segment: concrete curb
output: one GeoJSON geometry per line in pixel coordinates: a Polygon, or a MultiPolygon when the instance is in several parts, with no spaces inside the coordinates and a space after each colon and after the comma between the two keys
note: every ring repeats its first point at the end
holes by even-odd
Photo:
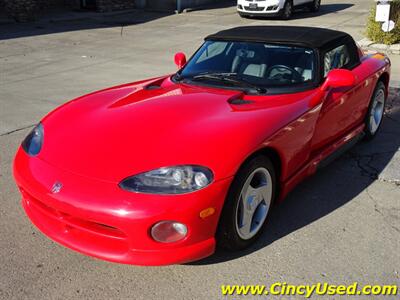
{"type": "Polygon", "coordinates": [[[357,42],[358,43],[362,49],[368,50],[372,50],[386,53],[387,54],[391,54],[400,55],[400,44],[387,45],[383,44],[375,43],[368,39],[369,38],[365,38],[357,42]]]}
{"type": "Polygon", "coordinates": [[[393,88],[400,89],[400,81],[392,80],[390,80],[390,87],[393,88]]]}

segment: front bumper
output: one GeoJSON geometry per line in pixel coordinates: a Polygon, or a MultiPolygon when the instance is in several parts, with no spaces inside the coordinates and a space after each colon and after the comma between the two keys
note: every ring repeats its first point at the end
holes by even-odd
{"type": "Polygon", "coordinates": [[[203,190],[183,195],[166,196],[131,193],[120,189],[116,183],[106,182],[59,170],[37,157],[33,158],[27,156],[23,150],[19,149],[14,162],[14,175],[18,186],[22,194],[22,204],[31,221],[45,234],[58,243],[87,255],[114,262],[139,265],[163,265],[183,263],[200,259],[210,255],[215,251],[215,233],[225,197],[232,179],[226,179],[215,182],[203,190]],[[172,220],[187,224],[189,234],[182,241],[167,244],[154,241],[149,234],[150,228],[156,223],[163,220],[172,220]],[[210,207],[215,208],[215,214],[205,219],[200,218],[199,212],[210,207]],[[51,190],[55,182],[62,183],[62,189],[54,194],[51,190]]]}
{"type": "Polygon", "coordinates": [[[253,16],[272,16],[279,15],[280,12],[283,7],[282,6],[282,1],[278,2],[274,1],[255,1],[241,0],[243,1],[238,1],[237,9],[238,13],[242,15],[253,16]]]}

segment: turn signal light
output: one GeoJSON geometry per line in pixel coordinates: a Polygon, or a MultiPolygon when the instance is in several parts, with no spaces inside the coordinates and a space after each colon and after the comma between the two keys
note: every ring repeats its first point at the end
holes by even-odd
{"type": "Polygon", "coordinates": [[[204,219],[214,214],[215,213],[215,209],[212,207],[208,207],[210,208],[205,209],[200,212],[200,218],[204,219]]]}

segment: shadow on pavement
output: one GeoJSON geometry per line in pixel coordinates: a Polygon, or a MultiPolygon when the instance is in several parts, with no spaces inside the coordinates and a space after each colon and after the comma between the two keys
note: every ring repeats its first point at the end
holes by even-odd
{"type": "Polygon", "coordinates": [[[379,178],[381,173],[388,165],[399,148],[400,144],[400,89],[391,89],[386,109],[386,116],[380,132],[373,140],[368,142],[362,141],[339,159],[319,171],[316,175],[311,177],[299,185],[281,204],[277,205],[271,213],[267,225],[263,234],[255,244],[248,249],[238,252],[228,252],[220,249],[212,256],[197,262],[190,263],[190,265],[203,265],[220,263],[248,255],[270,245],[275,241],[329,214],[345,204],[361,193],[372,183],[379,178]]]}
{"type": "Polygon", "coordinates": [[[219,2],[212,4],[205,5],[197,7],[192,8],[188,8],[183,11],[190,12],[206,10],[220,9],[225,8],[232,7],[236,7],[237,1],[238,0],[228,0],[220,2],[219,2]]]}
{"type": "MultiPolygon", "coordinates": [[[[27,23],[0,23],[0,40],[12,39],[22,37],[34,36],[65,32],[102,28],[122,27],[127,26],[145,23],[173,14],[175,12],[161,12],[138,10],[123,11],[110,13],[101,13],[82,11],[80,12],[64,10],[51,13],[39,20],[35,22],[27,23]]],[[[324,4],[318,13],[311,13],[306,10],[302,10],[293,14],[292,19],[299,19],[320,16],[327,14],[335,13],[353,6],[353,4],[324,4]]],[[[187,13],[205,10],[210,10],[231,7],[235,9],[236,2],[231,0],[196,8],[186,9],[187,13]]]]}
{"type": "Polygon", "coordinates": [[[54,13],[35,22],[25,23],[16,23],[0,24],[0,40],[12,39],[22,37],[34,36],[73,31],[101,28],[121,27],[140,24],[152,21],[173,14],[173,12],[149,12],[141,10],[122,11],[111,13],[100,13],[83,11],[81,12],[65,11],[54,13]]]}
{"type": "Polygon", "coordinates": [[[323,15],[339,13],[341,11],[350,8],[350,7],[354,6],[354,4],[344,3],[339,3],[335,4],[321,4],[320,10],[318,12],[314,13],[304,9],[305,10],[296,11],[292,16],[292,20],[314,17],[323,16],[323,15]]]}

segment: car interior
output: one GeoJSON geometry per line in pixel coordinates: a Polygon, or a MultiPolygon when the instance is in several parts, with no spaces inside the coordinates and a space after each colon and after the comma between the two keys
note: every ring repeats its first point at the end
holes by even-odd
{"type": "Polygon", "coordinates": [[[189,69],[197,73],[204,72],[227,72],[234,73],[256,84],[276,85],[299,84],[312,81],[314,72],[314,62],[315,58],[313,50],[299,47],[276,45],[272,45],[260,43],[236,42],[211,42],[199,55],[199,57],[194,57],[194,64],[190,64],[189,69]]]}
{"type": "Polygon", "coordinates": [[[231,71],[236,72],[241,75],[249,76],[267,80],[276,83],[299,83],[312,80],[313,66],[313,56],[301,49],[286,47],[269,46],[261,44],[249,45],[249,49],[238,49],[232,63],[231,71]]]}
{"type": "Polygon", "coordinates": [[[342,68],[342,67],[347,65],[350,61],[349,51],[348,50],[346,45],[342,45],[332,50],[327,52],[324,57],[324,76],[327,76],[328,72],[333,69],[342,68]]]}

